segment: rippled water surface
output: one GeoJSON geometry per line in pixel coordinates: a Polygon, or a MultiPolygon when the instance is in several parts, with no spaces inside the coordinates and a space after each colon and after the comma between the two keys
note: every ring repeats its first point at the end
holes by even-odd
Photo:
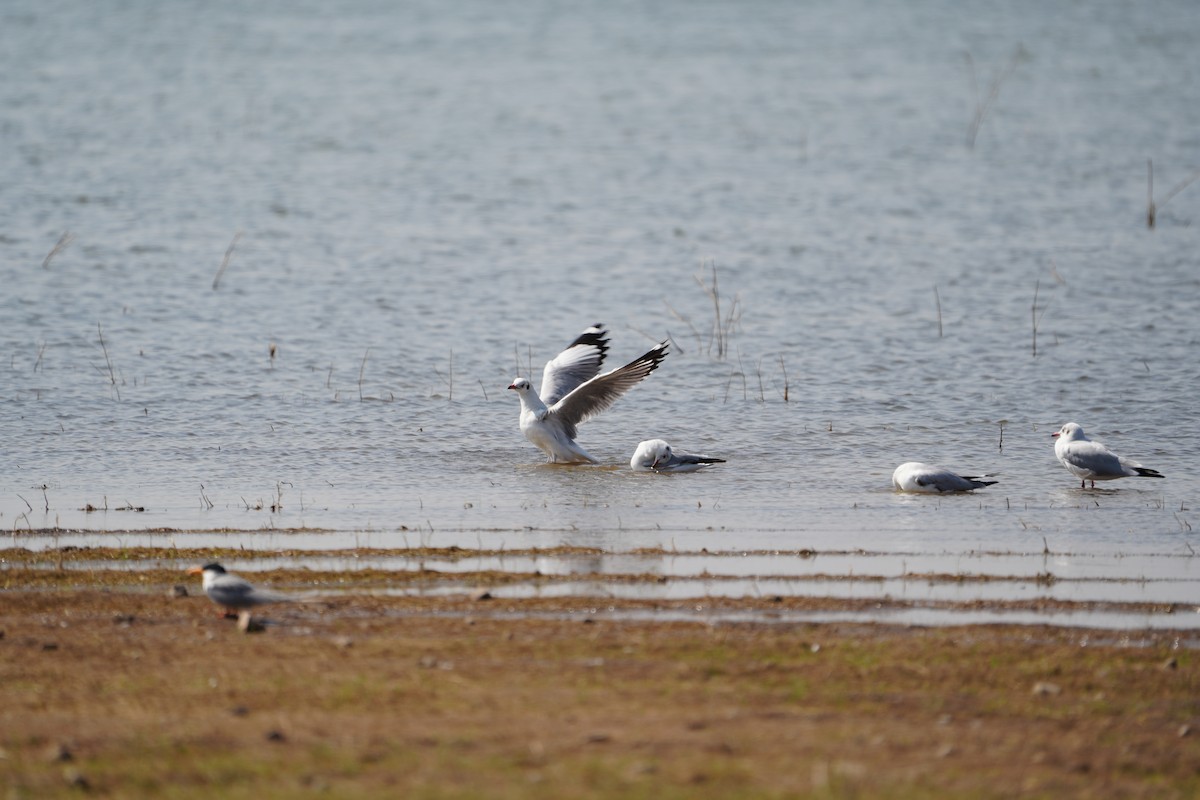
{"type": "MultiPolygon", "coordinates": [[[[50,546],[59,538],[30,532],[62,527],[83,543],[111,543],[104,531],[234,529],[244,545],[311,539],[314,547],[554,547],[563,543],[626,553],[639,548],[858,551],[910,560],[981,555],[1071,554],[1058,573],[1110,559],[1118,578],[1184,581],[1184,594],[1198,587],[1193,569],[1175,564],[1200,549],[1200,183],[1170,193],[1200,166],[1200,19],[1191,3],[7,3],[0,9],[0,523],[17,546],[50,546]],[[504,388],[598,320],[611,329],[613,365],[671,338],[672,354],[642,386],[581,429],[580,444],[612,467],[549,468],[518,432],[516,398],[504,388]],[[1162,473],[1085,491],[1055,462],[1049,434],[1067,420],[1162,473]],[[997,474],[999,483],[972,496],[904,496],[889,491],[890,472],[903,460],[997,474]],[[657,437],[729,460],[705,474],[633,475],[625,463],[639,439],[657,437]],[[999,80],[972,147],[967,138],[977,101],[999,80]],[[1154,161],[1157,226],[1147,229],[1147,158],[1154,161]],[[717,280],[722,324],[698,278],[717,280]]],[[[756,567],[755,576],[795,578],[794,561],[756,567]]],[[[988,556],[972,556],[972,573],[988,573],[988,556]]],[[[849,555],[836,574],[861,572],[849,555]]]]}

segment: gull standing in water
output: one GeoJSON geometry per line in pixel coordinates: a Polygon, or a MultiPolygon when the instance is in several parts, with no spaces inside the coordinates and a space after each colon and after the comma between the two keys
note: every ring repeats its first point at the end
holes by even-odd
{"type": "Polygon", "coordinates": [[[717,463],[725,463],[724,459],[689,453],[673,449],[664,439],[652,439],[639,443],[630,462],[631,468],[636,471],[671,472],[692,472],[717,463]]]}
{"type": "Polygon", "coordinates": [[[667,354],[667,341],[663,342],[624,366],[599,374],[608,348],[605,330],[598,324],[587,329],[544,367],[540,395],[527,378],[517,377],[507,388],[517,391],[521,403],[520,429],[529,441],[545,452],[549,463],[600,463],[574,441],[578,425],[610,407],[617,399],[655,370],[667,354]]]}
{"type": "Polygon", "coordinates": [[[1081,488],[1085,488],[1090,480],[1093,489],[1097,480],[1111,480],[1127,477],[1141,477],[1162,478],[1166,477],[1156,470],[1143,467],[1139,462],[1117,455],[1102,444],[1087,437],[1081,426],[1073,422],[1068,422],[1058,431],[1050,435],[1055,439],[1055,456],[1073,474],[1081,479],[1081,488]]]}
{"type": "Polygon", "coordinates": [[[974,476],[962,476],[943,468],[919,462],[907,462],[897,467],[892,476],[893,487],[901,491],[930,493],[965,492],[995,484],[997,481],[986,481],[974,476]]]}

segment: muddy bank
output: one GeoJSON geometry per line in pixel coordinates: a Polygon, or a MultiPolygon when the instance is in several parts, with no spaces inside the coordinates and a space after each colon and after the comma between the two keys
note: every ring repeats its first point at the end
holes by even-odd
{"type": "Polygon", "coordinates": [[[1125,633],[1005,626],[939,628],[612,619],[590,613],[588,603],[559,601],[560,613],[545,617],[546,602],[358,596],[269,608],[261,633],[241,634],[191,585],[191,596],[171,599],[163,586],[5,591],[0,609],[1,776],[12,797],[40,797],[88,792],[96,796],[251,797],[390,794],[423,797],[704,796],[925,796],[930,795],[1192,797],[1200,790],[1200,697],[1196,654],[1173,632],[1125,633]]]}

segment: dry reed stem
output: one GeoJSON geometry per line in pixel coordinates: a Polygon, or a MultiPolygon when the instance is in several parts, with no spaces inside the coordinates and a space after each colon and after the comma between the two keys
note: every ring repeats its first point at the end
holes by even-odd
{"type": "Polygon", "coordinates": [[[697,341],[697,347],[699,350],[702,340],[700,333],[689,319],[685,317],[668,303],[664,297],[663,303],[674,317],[688,326],[692,332],[697,341]]]}
{"type": "Polygon", "coordinates": [[[99,322],[97,322],[99,340],[109,373],[110,381],[117,394],[117,399],[121,400],[119,389],[115,376],[115,372],[107,350],[106,344],[103,336],[101,327],[99,322]]]}
{"type": "Polygon", "coordinates": [[[221,279],[230,262],[231,256],[237,243],[244,233],[238,230],[233,237],[225,253],[221,264],[214,278],[212,285],[212,290],[217,291],[221,279]]]}
{"type": "Polygon", "coordinates": [[[434,372],[440,379],[448,385],[448,401],[453,401],[453,349],[450,350],[449,365],[449,370],[448,377],[443,375],[434,365],[434,372]]]}
{"type": "Polygon", "coordinates": [[[1038,311],[1038,296],[1040,288],[1040,277],[1035,284],[1035,292],[1033,302],[1031,309],[1032,331],[1032,354],[1035,358],[1037,354],[1037,334],[1040,322],[1049,304],[1043,306],[1040,313],[1038,311]]]}
{"type": "Polygon", "coordinates": [[[987,97],[981,101],[979,95],[979,90],[974,59],[969,50],[964,54],[969,66],[972,91],[975,103],[975,109],[967,131],[967,145],[970,150],[974,148],[978,133],[988,113],[998,98],[1001,86],[1006,79],[1014,72],[1021,58],[1022,48],[1017,47],[1005,68],[994,77],[990,85],[987,97]]]}
{"type": "Polygon", "coordinates": [[[370,347],[364,353],[360,368],[357,385],[360,402],[364,401],[363,400],[362,387],[365,368],[369,354],[370,347]]]}
{"type": "Polygon", "coordinates": [[[940,300],[940,295],[937,287],[935,284],[934,289],[935,300],[937,312],[937,318],[938,334],[939,338],[943,338],[942,310],[940,300]]]}
{"type": "Polygon", "coordinates": [[[64,231],[57,242],[45,257],[42,263],[42,268],[47,269],[53,259],[69,245],[75,238],[69,231],[64,231]]]}
{"type": "Polygon", "coordinates": [[[739,295],[735,295],[725,315],[722,315],[717,272],[715,262],[711,265],[712,273],[712,285],[707,284],[701,276],[694,276],[697,282],[713,302],[714,312],[714,319],[708,347],[708,351],[711,356],[714,341],[717,347],[717,358],[722,361],[727,357],[729,340],[733,328],[740,320],[741,312],[739,295]]]}
{"type": "Polygon", "coordinates": [[[1154,172],[1152,159],[1147,159],[1148,171],[1148,193],[1147,226],[1151,229],[1155,228],[1158,209],[1193,183],[1200,179],[1200,170],[1195,171],[1182,181],[1177,184],[1157,203],[1154,198],[1153,185],[1154,172]]]}

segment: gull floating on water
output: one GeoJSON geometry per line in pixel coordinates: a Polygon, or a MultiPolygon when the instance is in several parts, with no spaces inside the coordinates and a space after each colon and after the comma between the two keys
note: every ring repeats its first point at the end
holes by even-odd
{"type": "Polygon", "coordinates": [[[1143,467],[1139,462],[1117,455],[1102,444],[1087,437],[1081,426],[1073,422],[1068,422],[1058,431],[1050,435],[1055,439],[1055,456],[1073,474],[1081,479],[1081,488],[1085,488],[1089,480],[1093,489],[1097,480],[1111,480],[1127,477],[1142,477],[1161,478],[1165,477],[1156,470],[1143,467]]]}
{"type": "Polygon", "coordinates": [[[724,459],[689,453],[673,449],[664,439],[653,439],[640,442],[629,463],[634,471],[671,472],[692,472],[716,463],[725,463],[724,459]]]}
{"type": "Polygon", "coordinates": [[[663,342],[624,366],[599,374],[608,346],[605,332],[599,323],[587,329],[544,367],[540,396],[527,378],[517,377],[507,388],[517,391],[521,404],[520,429],[529,441],[545,452],[549,463],[600,463],[576,443],[577,426],[610,407],[617,399],[656,369],[667,353],[667,342],[663,342]]]}
{"type": "Polygon", "coordinates": [[[194,567],[188,570],[188,574],[201,574],[203,590],[210,600],[223,609],[222,615],[237,614],[240,625],[244,631],[249,627],[249,612],[254,607],[272,603],[293,601],[291,597],[255,587],[245,579],[227,572],[219,563],[210,563],[200,567],[194,567]]]}
{"type": "Polygon", "coordinates": [[[965,492],[995,484],[997,481],[986,481],[974,476],[962,476],[943,468],[919,462],[907,462],[897,467],[892,476],[893,486],[899,490],[913,492],[943,493],[948,492],[965,492]]]}

